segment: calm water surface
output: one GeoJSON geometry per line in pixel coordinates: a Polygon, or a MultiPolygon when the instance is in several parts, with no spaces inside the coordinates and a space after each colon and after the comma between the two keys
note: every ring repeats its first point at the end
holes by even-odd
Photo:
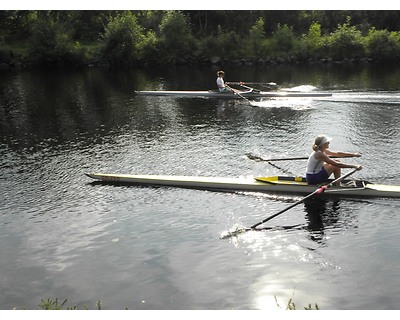
{"type": "Polygon", "coordinates": [[[346,160],[365,166],[356,176],[380,183],[400,185],[398,153],[400,146],[400,68],[338,66],[247,68],[225,69],[228,81],[277,82],[281,87],[332,92],[333,97],[317,99],[279,99],[258,101],[256,107],[250,107],[244,100],[233,101],[193,98],[137,97],[134,90],[202,90],[214,87],[216,69],[211,68],[155,70],[89,70],[81,72],[23,72],[0,74],[0,190],[2,199],[0,209],[0,288],[0,309],[35,309],[41,298],[68,298],[68,304],[95,309],[97,300],[101,300],[103,309],[277,309],[277,301],[284,308],[291,297],[298,308],[317,303],[321,309],[398,309],[400,294],[400,258],[399,251],[400,201],[392,199],[331,199],[302,204],[268,222],[268,227],[301,224],[298,228],[247,233],[229,240],[219,240],[220,234],[238,224],[249,226],[285,208],[301,198],[243,193],[223,193],[167,188],[128,187],[92,184],[85,172],[227,176],[281,175],[284,171],[299,175],[304,174],[305,161],[276,163],[281,169],[247,159],[245,154],[250,152],[267,157],[308,156],[314,136],[322,132],[333,137],[331,149],[362,152],[363,158],[346,160]]]}

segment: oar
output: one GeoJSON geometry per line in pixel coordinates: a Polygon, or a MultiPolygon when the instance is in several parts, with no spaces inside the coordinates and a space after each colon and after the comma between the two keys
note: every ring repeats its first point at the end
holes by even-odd
{"type": "MultiPolygon", "coordinates": [[[[306,160],[310,157],[294,157],[280,158],[276,158],[266,159],[256,155],[249,153],[247,153],[246,156],[250,159],[256,161],[263,161],[267,162],[276,161],[282,161],[299,160],[306,160]]],[[[348,155],[350,156],[344,156],[340,157],[330,156],[330,158],[341,158],[356,157],[352,155],[348,155]]]]}
{"type": "Polygon", "coordinates": [[[262,91],[261,90],[255,89],[246,85],[242,82],[238,84],[240,86],[249,90],[251,90],[258,93],[262,91]]]}
{"type": "MultiPolygon", "coordinates": [[[[285,173],[292,175],[293,175],[290,171],[279,166],[271,162],[273,161],[286,160],[289,158],[284,158],[268,159],[264,159],[261,157],[251,154],[246,154],[247,157],[252,160],[257,161],[263,161],[268,163],[272,166],[280,170],[285,173]]],[[[294,160],[294,158],[291,159],[294,160]]]]}
{"type": "Polygon", "coordinates": [[[234,94],[236,94],[240,97],[247,101],[250,105],[255,106],[252,102],[241,94],[240,93],[239,91],[234,89],[227,85],[225,86],[234,92],[234,94]]]}
{"type": "Polygon", "coordinates": [[[329,184],[318,187],[316,190],[288,207],[278,212],[255,224],[248,228],[237,229],[237,230],[230,232],[229,230],[228,232],[223,234],[220,238],[222,239],[230,237],[246,231],[255,230],[257,230],[256,227],[268,221],[281,214],[298,205],[302,203],[306,200],[316,195],[322,194],[323,192],[336,183],[341,181],[354,173],[360,169],[356,168],[348,173],[343,175],[329,183],[329,184]]]}
{"type": "Polygon", "coordinates": [[[278,85],[274,82],[265,83],[261,82],[263,83],[257,82],[246,82],[238,81],[240,82],[235,81],[237,82],[228,82],[231,84],[236,84],[241,85],[245,84],[252,85],[257,85],[266,86],[264,85],[271,86],[276,86],[278,85]]]}
{"type": "Polygon", "coordinates": [[[295,160],[305,160],[309,158],[307,157],[297,157],[279,158],[274,158],[266,159],[260,156],[255,155],[250,153],[247,153],[246,156],[250,159],[256,161],[263,161],[267,162],[274,161],[278,161],[295,160]]]}

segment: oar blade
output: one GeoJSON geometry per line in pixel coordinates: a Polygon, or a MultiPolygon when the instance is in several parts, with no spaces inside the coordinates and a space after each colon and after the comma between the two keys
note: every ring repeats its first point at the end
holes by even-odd
{"type": "Polygon", "coordinates": [[[237,225],[235,226],[229,230],[222,232],[219,238],[222,239],[226,239],[234,237],[244,233],[247,231],[252,230],[249,228],[247,228],[240,226],[237,225]]]}
{"type": "Polygon", "coordinates": [[[251,160],[260,162],[262,161],[266,161],[263,158],[252,153],[246,153],[245,155],[251,160]]]}

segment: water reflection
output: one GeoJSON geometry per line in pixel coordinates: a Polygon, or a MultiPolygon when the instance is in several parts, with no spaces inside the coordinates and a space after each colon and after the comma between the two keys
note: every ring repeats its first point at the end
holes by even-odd
{"type": "Polygon", "coordinates": [[[357,211],[351,210],[351,203],[368,203],[367,201],[359,200],[347,200],[336,198],[331,199],[323,198],[309,198],[304,203],[304,209],[306,213],[305,217],[307,221],[307,230],[310,232],[309,239],[319,244],[326,244],[332,233],[331,231],[337,232],[343,229],[354,229],[358,228],[358,216],[357,211]]]}
{"type": "Polygon", "coordinates": [[[131,105],[128,103],[134,98],[134,88],[140,80],[141,73],[134,70],[114,73],[103,70],[88,70],[84,72],[41,72],[37,73],[29,72],[22,72],[15,74],[4,75],[0,79],[0,135],[5,142],[14,149],[20,147],[24,148],[34,146],[44,140],[50,138],[55,139],[59,142],[74,140],[80,134],[89,132],[95,135],[102,126],[109,127],[122,126],[129,122],[131,105]]]}
{"type": "MultiPolygon", "coordinates": [[[[217,233],[233,223],[225,213],[232,209],[233,216],[247,226],[293,203],[293,198],[255,197],[177,189],[94,187],[83,173],[96,170],[123,173],[222,176],[274,175],[283,171],[265,163],[250,161],[244,154],[252,152],[265,157],[302,155],[310,150],[310,138],[321,131],[334,136],[337,149],[350,151],[355,146],[363,152],[363,175],[383,177],[381,182],[399,183],[395,160],[399,144],[399,98],[393,92],[376,94],[382,83],[393,88],[398,85],[400,67],[381,73],[363,72],[361,66],[353,69],[320,67],[282,67],[228,70],[231,80],[275,81],[284,86],[311,85],[323,90],[354,89],[359,93],[335,93],[340,102],[325,100],[266,100],[258,108],[249,107],[243,100],[185,99],[136,96],[134,91],[147,89],[198,90],[214,87],[214,71],[207,67],[197,70],[88,70],[81,72],[19,72],[0,75],[0,187],[3,197],[0,209],[3,257],[0,266],[5,272],[0,284],[4,289],[0,301],[4,308],[25,304],[32,308],[45,291],[52,297],[77,298],[76,305],[103,298],[107,308],[138,307],[166,309],[192,308],[205,309],[263,308],[276,305],[275,295],[284,306],[296,288],[296,298],[305,297],[298,305],[317,302],[332,308],[366,306],[376,307],[397,306],[386,302],[398,296],[398,286],[394,281],[397,269],[379,268],[380,260],[389,266],[399,264],[395,245],[398,241],[396,206],[388,208],[386,199],[368,206],[363,202],[321,199],[299,206],[266,225],[302,225],[296,228],[249,232],[239,237],[234,245],[217,239],[217,233]],[[363,297],[372,274],[379,275],[368,297],[363,297]],[[362,265],[372,250],[376,259],[375,263],[362,265]],[[335,301],[343,293],[357,298],[335,301]],[[196,74],[189,84],[183,74],[196,74]],[[360,93],[371,88],[369,96],[360,93]],[[391,104],[374,103],[380,99],[391,104]],[[139,296],[137,304],[129,300],[139,296]],[[357,283],[365,283],[361,290],[357,283]]],[[[296,174],[304,174],[305,164],[301,161],[277,164],[296,174]]]]}
{"type": "Polygon", "coordinates": [[[324,241],[324,232],[325,228],[329,227],[329,224],[333,224],[338,221],[337,214],[337,200],[332,206],[332,210],[327,210],[328,200],[324,199],[316,199],[312,198],[308,199],[304,202],[304,208],[306,212],[306,216],[305,217],[308,222],[307,228],[310,232],[309,238],[314,241],[321,243],[324,241]]]}

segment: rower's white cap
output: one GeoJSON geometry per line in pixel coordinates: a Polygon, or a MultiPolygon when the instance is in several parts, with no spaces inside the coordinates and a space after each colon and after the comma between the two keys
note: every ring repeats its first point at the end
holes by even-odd
{"type": "Polygon", "coordinates": [[[333,140],[332,139],[332,138],[325,135],[319,135],[315,140],[315,144],[319,147],[333,140]]]}

